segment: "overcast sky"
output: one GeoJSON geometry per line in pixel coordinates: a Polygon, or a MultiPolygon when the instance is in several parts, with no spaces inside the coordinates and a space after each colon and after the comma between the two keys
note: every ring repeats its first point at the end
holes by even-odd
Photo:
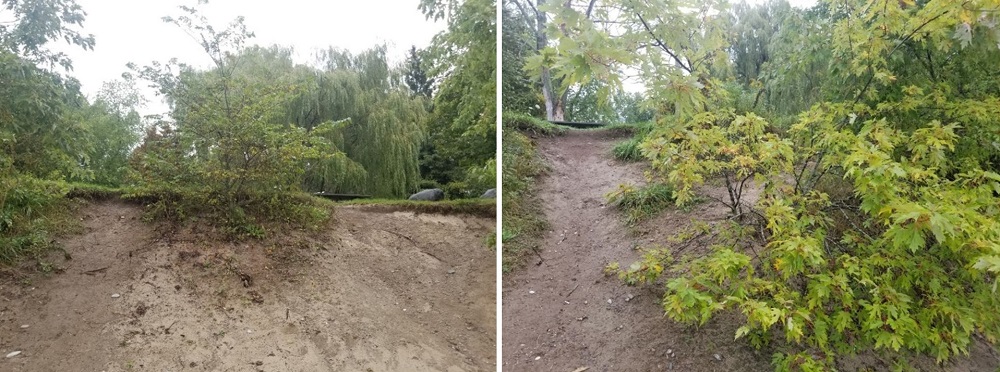
{"type": "MultiPolygon", "coordinates": [[[[630,92],[645,92],[646,88],[639,80],[639,78],[634,76],[623,78],[623,89],[630,92]]],[[[787,0],[793,7],[804,8],[809,8],[817,4],[819,0],[787,0]]],[[[762,4],[771,0],[746,0],[747,3],[752,4],[762,4]]],[[[625,73],[629,75],[634,75],[638,73],[638,71],[634,69],[625,69],[625,73]]],[[[734,4],[739,2],[739,0],[733,0],[729,3],[734,4]]]]}
{"type": "MultiPolygon", "coordinates": [[[[411,44],[420,47],[428,46],[433,36],[446,27],[444,23],[427,20],[417,7],[419,0],[298,0],[264,1],[214,0],[199,7],[212,24],[220,28],[242,14],[249,29],[257,35],[250,43],[265,45],[278,44],[294,47],[299,62],[312,61],[312,51],[332,46],[359,52],[380,43],[388,43],[390,61],[402,61],[411,44]]],[[[91,98],[99,90],[103,82],[119,78],[129,62],[143,65],[176,57],[182,62],[205,67],[210,61],[195,41],[176,26],[164,23],[161,18],[168,15],[180,15],[179,5],[195,5],[197,0],[76,0],[88,14],[82,30],[95,36],[96,46],[92,52],[59,44],[51,46],[70,55],[74,65],[72,75],[81,81],[84,93],[91,98]]],[[[150,94],[151,106],[144,114],[162,112],[165,107],[150,94]]]]}
{"type": "MultiPolygon", "coordinates": [[[[278,2],[227,0],[212,0],[209,4],[199,6],[212,23],[220,28],[238,16],[245,16],[248,28],[258,36],[250,42],[263,45],[279,44],[295,48],[297,60],[301,62],[311,61],[312,52],[317,49],[332,46],[359,52],[380,43],[387,43],[392,61],[402,61],[410,45],[427,46],[435,35],[447,26],[442,22],[430,22],[417,8],[418,0],[374,0],[360,1],[338,0],[285,0],[278,2]]],[[[83,31],[95,35],[96,45],[92,52],[58,43],[53,48],[68,53],[75,64],[72,75],[81,81],[84,94],[93,97],[104,82],[119,78],[129,62],[145,65],[153,61],[166,61],[173,57],[190,64],[207,67],[209,61],[197,43],[176,26],[162,22],[162,16],[181,14],[178,5],[195,5],[197,0],[77,0],[88,14],[83,31]]],[[[151,102],[142,114],[161,113],[167,108],[148,90],[144,90],[151,102]]],[[[814,5],[817,0],[789,0],[794,6],[807,7],[814,5]]],[[[752,4],[767,0],[750,0],[752,4]]]]}

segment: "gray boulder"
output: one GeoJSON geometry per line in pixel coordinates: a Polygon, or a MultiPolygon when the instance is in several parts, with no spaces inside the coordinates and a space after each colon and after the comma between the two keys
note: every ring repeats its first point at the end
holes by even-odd
{"type": "Polygon", "coordinates": [[[495,199],[496,197],[496,190],[495,188],[493,189],[489,189],[479,198],[491,198],[495,199]]]}
{"type": "Polygon", "coordinates": [[[425,189],[410,196],[408,200],[423,201],[439,201],[444,199],[444,192],[440,189],[425,189]]]}

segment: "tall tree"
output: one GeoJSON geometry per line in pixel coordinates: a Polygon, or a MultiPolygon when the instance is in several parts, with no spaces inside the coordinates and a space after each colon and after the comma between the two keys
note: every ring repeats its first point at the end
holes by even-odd
{"type": "Polygon", "coordinates": [[[411,46],[405,63],[406,69],[404,80],[407,86],[413,93],[424,97],[431,98],[433,93],[433,89],[434,79],[428,77],[422,63],[422,59],[418,51],[415,46],[411,46]]]}
{"type": "MultiPolygon", "coordinates": [[[[447,30],[435,36],[428,54],[431,58],[431,73],[440,83],[434,99],[434,109],[427,123],[428,135],[422,156],[423,173],[425,177],[443,183],[457,181],[466,182],[471,172],[488,165],[496,157],[496,31],[496,14],[494,2],[490,0],[467,0],[460,3],[424,0],[421,7],[429,18],[440,17],[448,22],[447,30]]],[[[491,188],[496,182],[486,182],[491,188]]],[[[473,190],[478,194],[484,190],[473,190]]]]}
{"type": "Polygon", "coordinates": [[[532,19],[527,19],[527,15],[521,12],[510,0],[503,2],[502,15],[503,19],[502,32],[502,56],[503,62],[501,66],[502,71],[501,96],[503,109],[508,112],[516,112],[540,115],[544,113],[541,109],[544,101],[539,99],[536,92],[537,83],[530,78],[525,68],[527,58],[536,53],[535,42],[535,33],[532,19]]]}
{"type": "MultiPolygon", "coordinates": [[[[521,19],[527,22],[534,38],[533,48],[535,53],[539,53],[549,46],[548,25],[548,17],[545,11],[546,0],[510,0],[509,3],[513,5],[522,15],[521,19]]],[[[541,87],[545,109],[546,120],[564,120],[565,114],[565,100],[569,89],[562,89],[562,80],[553,78],[550,64],[542,64],[538,72],[538,81],[541,87]]],[[[565,6],[569,6],[570,2],[566,1],[565,6]]]]}

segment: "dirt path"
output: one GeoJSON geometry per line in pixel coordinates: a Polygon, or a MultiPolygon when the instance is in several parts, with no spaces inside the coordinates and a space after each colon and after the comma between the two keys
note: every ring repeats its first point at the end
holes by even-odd
{"type": "Polygon", "coordinates": [[[539,140],[538,149],[552,169],[540,182],[540,194],[551,230],[543,239],[540,266],[537,257],[531,258],[526,268],[505,277],[503,296],[503,370],[508,371],[572,371],[580,367],[590,367],[589,371],[641,371],[664,370],[695,371],[770,371],[769,356],[756,356],[751,348],[733,340],[735,325],[723,319],[711,322],[700,329],[687,328],[662,318],[658,292],[623,286],[617,278],[606,278],[601,271],[609,262],[619,261],[626,265],[638,256],[632,247],[662,239],[687,225],[692,218],[723,218],[726,212],[718,205],[701,205],[689,214],[669,211],[656,220],[667,219],[668,223],[643,233],[632,234],[621,224],[619,215],[605,204],[605,195],[623,183],[643,183],[641,165],[620,163],[611,158],[610,149],[619,139],[605,132],[571,131],[562,136],[539,140]]]}
{"type": "Polygon", "coordinates": [[[268,240],[242,243],[213,242],[197,224],[178,232],[159,232],[143,221],[139,207],[119,202],[100,202],[83,208],[84,233],[61,241],[73,260],[54,260],[61,273],[20,275],[0,279],[0,354],[22,350],[22,355],[0,360],[0,371],[490,371],[495,369],[495,252],[484,245],[484,237],[493,231],[494,220],[484,218],[367,211],[362,208],[340,208],[326,232],[289,231],[268,240]]]}

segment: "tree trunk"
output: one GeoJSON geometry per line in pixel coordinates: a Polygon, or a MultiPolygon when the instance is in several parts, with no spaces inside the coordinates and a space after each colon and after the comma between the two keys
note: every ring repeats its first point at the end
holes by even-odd
{"type": "MultiPolygon", "coordinates": [[[[556,103],[557,99],[553,90],[551,75],[549,68],[542,66],[541,77],[542,89],[544,100],[546,116],[546,120],[555,120],[556,110],[556,103]]],[[[545,31],[547,21],[545,13],[539,9],[544,5],[546,0],[537,0],[535,9],[536,11],[536,28],[535,32],[536,42],[536,51],[541,52],[547,46],[548,40],[545,31]]]]}
{"type": "Polygon", "coordinates": [[[553,114],[550,120],[561,121],[565,121],[565,102],[567,102],[568,94],[568,89],[554,102],[553,114]]]}

